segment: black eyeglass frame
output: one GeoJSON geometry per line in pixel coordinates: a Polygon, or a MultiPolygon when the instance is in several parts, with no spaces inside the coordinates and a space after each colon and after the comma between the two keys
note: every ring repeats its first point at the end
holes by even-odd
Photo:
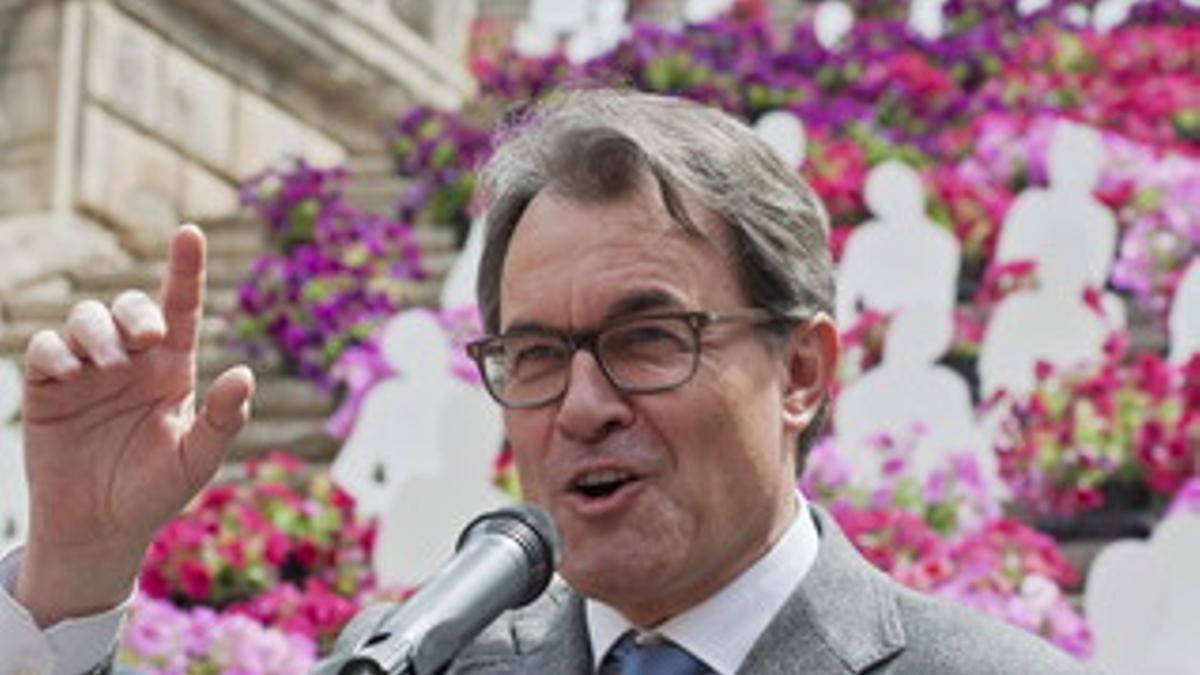
{"type": "Polygon", "coordinates": [[[719,311],[675,311],[639,314],[619,318],[588,330],[571,333],[551,328],[528,327],[496,335],[486,336],[468,343],[465,348],[468,355],[474,362],[489,394],[501,406],[510,409],[531,409],[546,406],[564,397],[570,385],[569,364],[560,390],[556,394],[530,402],[514,404],[504,400],[494,389],[485,364],[488,346],[513,336],[534,335],[559,338],[567,347],[567,364],[572,361],[576,352],[581,349],[588,351],[599,366],[607,381],[618,391],[625,394],[649,394],[665,392],[682,386],[693,379],[698,369],[702,345],[701,336],[704,329],[715,324],[741,322],[760,324],[775,323],[794,323],[809,320],[807,316],[781,315],[759,306],[719,311]],[[598,340],[602,334],[612,329],[643,321],[660,319],[683,320],[692,330],[692,361],[688,373],[673,383],[646,387],[630,387],[619,382],[597,350],[598,340]]]}

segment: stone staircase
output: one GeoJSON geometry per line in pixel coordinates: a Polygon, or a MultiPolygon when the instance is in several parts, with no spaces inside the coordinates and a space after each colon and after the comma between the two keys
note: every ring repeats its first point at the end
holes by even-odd
{"type": "MultiPolygon", "coordinates": [[[[337,406],[331,395],[317,389],[313,384],[288,373],[278,357],[249,359],[231,344],[231,317],[237,306],[237,288],[249,272],[253,259],[268,249],[262,225],[244,213],[198,223],[208,239],[208,281],[198,360],[200,396],[206,391],[213,378],[235,363],[247,363],[257,375],[258,387],[253,404],[253,419],[240,434],[233,450],[233,458],[253,457],[278,448],[307,459],[328,462],[335,454],[339,443],[324,432],[324,424],[337,406]]],[[[5,305],[4,328],[0,332],[0,357],[20,360],[29,338],[41,328],[59,328],[72,305],[89,297],[108,303],[123,290],[137,288],[155,296],[166,264],[164,251],[162,256],[134,261],[128,268],[116,271],[79,270],[38,285],[5,305]]],[[[390,163],[385,156],[365,156],[350,159],[351,180],[345,195],[358,207],[377,212],[388,212],[406,184],[391,173],[390,163]]],[[[435,304],[442,280],[456,257],[451,230],[423,226],[416,231],[429,279],[414,283],[408,298],[412,305],[435,304]]]]}

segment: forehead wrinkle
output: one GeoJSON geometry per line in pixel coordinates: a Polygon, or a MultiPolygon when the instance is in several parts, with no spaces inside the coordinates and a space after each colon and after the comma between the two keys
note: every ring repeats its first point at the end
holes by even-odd
{"type": "MultiPolygon", "coordinates": [[[[655,254],[674,249],[679,254],[690,257],[694,253],[686,250],[693,246],[715,250],[726,265],[728,244],[720,217],[688,198],[686,206],[693,214],[694,221],[700,228],[699,232],[687,229],[669,214],[657,192],[644,182],[641,188],[616,199],[580,199],[551,184],[534,197],[522,220],[539,208],[536,202],[560,211],[589,211],[591,216],[576,225],[577,229],[626,230],[631,234],[607,242],[605,246],[616,250],[629,249],[628,257],[664,271],[679,266],[659,259],[655,254]],[[634,207],[615,212],[604,207],[623,204],[634,207]],[[683,250],[673,248],[681,244],[685,245],[683,250]]],[[[609,320],[658,309],[688,308],[690,304],[651,270],[640,285],[636,282],[600,307],[592,306],[591,310],[600,310],[599,318],[590,322],[592,328],[609,320]]],[[[572,327],[550,325],[532,318],[512,315],[508,324],[500,327],[500,333],[528,329],[561,332],[572,327]]],[[[502,272],[502,281],[509,282],[510,263],[518,241],[528,233],[529,222],[518,226],[502,272]]],[[[574,263],[565,262],[558,283],[569,287],[579,283],[574,263]]],[[[576,292],[568,292],[573,307],[567,313],[573,317],[586,316],[588,310],[574,305],[586,299],[576,292]]],[[[526,309],[539,306],[537,302],[517,303],[526,309]]],[[[587,258],[588,252],[579,255],[587,258]]],[[[511,283],[504,283],[511,290],[511,283]]]]}
{"type": "Polygon", "coordinates": [[[608,321],[654,310],[678,307],[682,305],[680,299],[673,293],[661,288],[645,288],[641,289],[633,289],[616,299],[605,311],[604,320],[608,321]]]}
{"type": "MultiPolygon", "coordinates": [[[[599,322],[593,327],[585,328],[584,332],[597,328],[614,321],[653,311],[680,308],[686,306],[677,295],[667,290],[658,288],[648,288],[644,289],[633,289],[615,300],[605,311],[599,322]]],[[[516,320],[503,330],[502,334],[512,334],[525,332],[542,333],[563,333],[560,329],[535,320],[516,320]]]]}

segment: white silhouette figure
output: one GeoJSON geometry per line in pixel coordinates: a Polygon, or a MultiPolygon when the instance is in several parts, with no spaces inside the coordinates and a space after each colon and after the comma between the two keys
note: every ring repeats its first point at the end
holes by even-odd
{"type": "Polygon", "coordinates": [[[837,313],[842,327],[851,327],[862,310],[869,308],[891,314],[918,303],[944,308],[953,308],[962,247],[952,233],[929,220],[924,211],[924,191],[917,173],[901,162],[887,161],[872,169],[865,185],[865,200],[876,219],[856,228],[847,242],[838,274],[837,313]]]}
{"type": "Polygon", "coordinates": [[[1019,15],[1027,15],[1045,8],[1051,4],[1051,0],[1018,0],[1017,7],[1019,15]]]}
{"type": "Polygon", "coordinates": [[[508,497],[492,483],[492,465],[504,438],[500,410],[479,387],[473,387],[452,378],[450,390],[436,410],[428,411],[436,421],[436,447],[443,468],[432,475],[410,476],[399,484],[379,529],[374,556],[374,570],[383,584],[414,585],[424,580],[452,553],[456,540],[464,525],[475,516],[509,501],[508,497]]]}
{"type": "Polygon", "coordinates": [[[368,392],[354,427],[330,469],[333,478],[355,498],[360,513],[367,517],[384,516],[399,484],[410,477],[435,475],[443,469],[443,459],[437,455],[437,419],[434,412],[448,393],[451,383],[447,368],[449,353],[446,337],[436,318],[427,310],[410,310],[393,317],[384,327],[381,339],[383,355],[398,376],[379,382],[368,392]]]}
{"type": "MultiPolygon", "coordinates": [[[[1117,224],[1112,212],[1091,194],[1100,176],[1105,151],[1102,139],[1095,129],[1069,122],[1059,122],[1054,130],[1047,158],[1050,188],[1029,187],[1020,194],[1007,212],[997,244],[996,259],[999,263],[1033,259],[1042,270],[1067,255],[1084,257],[1086,263],[1086,282],[1092,288],[1103,289],[1107,283],[1117,247],[1117,224]],[[1061,229],[1068,231],[1070,246],[1062,247],[1053,245],[1048,238],[1052,232],[1061,229]]],[[[1104,311],[1115,328],[1124,325],[1124,312],[1116,297],[1110,295],[1104,299],[1104,311]]]]}
{"type": "Polygon", "coordinates": [[[568,37],[565,54],[572,63],[584,63],[611,51],[631,32],[625,20],[627,9],[627,0],[593,0],[589,5],[590,13],[584,24],[568,37]]]}
{"type": "Polygon", "coordinates": [[[1037,271],[1039,285],[1037,289],[1008,296],[997,307],[985,331],[979,363],[981,389],[985,400],[1003,388],[1016,397],[1030,392],[1035,384],[1035,366],[1038,361],[1044,361],[1061,370],[1100,358],[1109,325],[1084,303],[1083,295],[1090,273],[1088,257],[1074,255],[1075,236],[1067,227],[1046,228],[1043,238],[1048,250],[1056,253],[1039,259],[1037,271]]]}
{"type": "Polygon", "coordinates": [[[919,35],[929,40],[935,40],[940,38],[944,31],[944,25],[943,6],[947,0],[911,0],[908,24],[909,28],[919,35]]]}
{"type": "Polygon", "coordinates": [[[1191,262],[1177,288],[1168,319],[1168,328],[1170,336],[1170,344],[1169,359],[1172,363],[1181,364],[1185,362],[1200,349],[1200,258],[1191,262]]]}
{"type": "Polygon", "coordinates": [[[838,0],[827,0],[818,6],[814,16],[814,33],[819,44],[827,50],[836,50],[844,37],[850,32],[855,22],[855,15],[853,9],[847,4],[838,0]]]}
{"type": "Polygon", "coordinates": [[[588,0],[532,0],[529,7],[528,18],[517,26],[514,33],[514,46],[521,55],[532,57],[544,56],[553,52],[563,37],[577,30],[586,23],[588,15],[588,0]]]}
{"type": "Polygon", "coordinates": [[[799,168],[803,162],[806,148],[806,135],[802,121],[795,115],[785,110],[775,110],[762,115],[754,125],[755,132],[766,144],[773,149],[788,167],[799,168]]]}
{"type": "Polygon", "coordinates": [[[687,0],[684,7],[684,18],[686,22],[691,23],[706,22],[715,19],[731,8],[734,3],[733,0],[687,0]]]}
{"type": "Polygon", "coordinates": [[[1095,28],[1101,31],[1105,31],[1115,28],[1126,21],[1131,11],[1141,0],[1100,0],[1093,9],[1092,21],[1095,28]]]}
{"type": "Polygon", "coordinates": [[[1095,639],[1094,663],[1108,672],[1144,675],[1200,675],[1200,659],[1196,659],[1196,640],[1200,633],[1200,524],[1200,514],[1184,512],[1172,515],[1159,523],[1148,541],[1124,540],[1106,546],[1094,560],[1089,571],[1085,588],[1084,609],[1095,639]]]}
{"type": "Polygon", "coordinates": [[[28,523],[28,494],[25,479],[22,435],[19,425],[13,421],[20,408],[22,378],[16,363],[0,359],[0,554],[10,547],[23,541],[28,523]]]}
{"type": "Polygon", "coordinates": [[[883,362],[846,386],[837,399],[834,421],[838,446],[844,450],[867,487],[876,487],[883,475],[878,453],[872,450],[872,439],[884,433],[897,440],[914,443],[913,453],[908,459],[912,474],[923,481],[933,469],[946,465],[949,456],[969,453],[978,458],[985,479],[992,485],[1000,484],[992,452],[985,451],[974,421],[974,413],[968,385],[957,372],[936,363],[949,347],[953,334],[953,322],[949,308],[930,305],[912,305],[892,318],[885,341],[883,362]]]}
{"type": "MultiPolygon", "coordinates": [[[[466,384],[451,372],[448,337],[440,325],[431,326],[428,313],[424,313],[419,334],[409,336],[410,352],[420,354],[425,363],[420,371],[422,394],[419,401],[399,402],[412,408],[422,419],[415,425],[385,418],[387,426],[373,433],[377,437],[406,438],[419,429],[424,438],[422,446],[436,461],[423,465],[429,470],[400,472],[394,475],[384,499],[373,563],[378,578],[384,584],[417,585],[451,554],[459,532],[470,519],[507,501],[506,495],[492,484],[492,465],[504,439],[500,411],[482,387],[466,384]]],[[[464,246],[442,287],[441,302],[444,308],[473,308],[475,281],[484,243],[483,222],[474,221],[464,246]]],[[[365,424],[369,414],[365,406],[361,418],[365,424]]],[[[396,406],[388,403],[388,409],[395,413],[396,406]]]]}
{"type": "Polygon", "coordinates": [[[609,51],[628,35],[629,29],[625,19],[629,0],[532,0],[527,20],[517,26],[514,35],[514,46],[521,55],[535,57],[551,54],[565,39],[565,53],[572,63],[583,63],[609,51]]]}

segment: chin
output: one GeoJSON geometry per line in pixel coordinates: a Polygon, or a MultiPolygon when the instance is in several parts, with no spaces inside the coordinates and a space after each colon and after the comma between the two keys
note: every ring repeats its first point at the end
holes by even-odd
{"type": "Polygon", "coordinates": [[[566,541],[566,551],[559,573],[578,591],[585,595],[615,606],[622,605],[621,599],[645,600],[650,593],[666,588],[671,580],[682,577],[685,548],[683,542],[675,543],[670,535],[648,539],[635,532],[625,531],[614,537],[590,536],[585,543],[575,543],[568,537],[566,541]]]}

